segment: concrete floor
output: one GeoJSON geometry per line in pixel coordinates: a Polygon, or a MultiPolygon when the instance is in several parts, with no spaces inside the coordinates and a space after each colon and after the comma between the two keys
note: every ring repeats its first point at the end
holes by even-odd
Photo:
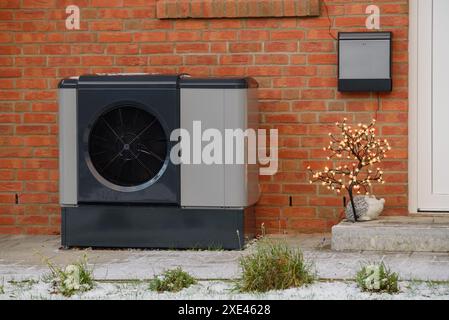
{"type": "Polygon", "coordinates": [[[342,222],[332,228],[332,248],[337,251],[354,250],[379,251],[389,251],[408,252],[412,251],[429,252],[449,252],[449,218],[447,215],[443,216],[434,216],[412,215],[405,217],[382,217],[378,220],[360,223],[342,222]]]}
{"type": "MultiPolygon", "coordinates": [[[[58,236],[0,236],[0,279],[13,280],[36,279],[48,271],[44,260],[48,257],[54,264],[63,265],[71,263],[86,254],[90,263],[94,265],[94,275],[97,280],[116,280],[149,279],[167,269],[179,266],[200,279],[232,279],[239,276],[239,268],[238,261],[241,256],[247,254],[251,251],[251,247],[244,251],[171,251],[135,250],[60,250],[60,241],[58,236]]],[[[279,241],[284,241],[293,247],[300,247],[304,252],[305,257],[314,261],[315,267],[319,277],[323,279],[352,279],[362,262],[373,262],[382,260],[394,271],[400,273],[402,280],[449,281],[449,253],[397,252],[335,252],[330,250],[331,234],[288,236],[290,237],[273,237],[279,241]]]]}

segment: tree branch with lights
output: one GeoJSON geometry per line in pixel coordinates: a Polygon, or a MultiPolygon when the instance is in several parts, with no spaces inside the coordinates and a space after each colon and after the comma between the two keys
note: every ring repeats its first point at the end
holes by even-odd
{"type": "Polygon", "coordinates": [[[331,168],[325,167],[323,171],[315,171],[308,167],[312,177],[310,183],[318,183],[339,194],[345,190],[347,190],[354,215],[354,222],[358,221],[354,201],[354,193],[370,195],[372,183],[385,183],[383,176],[383,171],[377,165],[387,156],[386,154],[391,148],[387,140],[381,140],[376,137],[375,120],[369,125],[359,124],[354,128],[346,124],[348,123],[346,117],[342,123],[335,123],[341,132],[337,135],[329,133],[330,139],[329,146],[323,149],[331,154],[326,158],[335,162],[339,160],[342,164],[335,168],[331,168]]]}

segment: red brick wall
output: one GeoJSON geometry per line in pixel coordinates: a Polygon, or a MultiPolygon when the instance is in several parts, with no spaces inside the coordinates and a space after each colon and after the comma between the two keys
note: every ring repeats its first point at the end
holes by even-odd
{"type": "MultiPolygon", "coordinates": [[[[316,185],[309,185],[305,169],[308,164],[319,166],[324,164],[321,148],[327,141],[327,133],[335,122],[345,117],[354,122],[369,121],[377,107],[377,96],[372,94],[341,94],[336,91],[336,41],[328,34],[329,22],[323,5],[320,17],[277,18],[156,20],[156,0],[0,0],[0,234],[46,234],[59,232],[57,127],[57,83],[63,77],[96,72],[187,72],[196,76],[251,75],[260,81],[261,121],[264,126],[280,129],[280,172],[274,177],[262,177],[263,194],[257,208],[257,224],[264,223],[267,232],[310,232],[325,231],[338,221],[342,200],[316,185]],[[76,4],[81,7],[81,31],[65,30],[65,5],[76,4]]],[[[394,31],[394,92],[380,95],[379,131],[390,140],[394,149],[385,163],[387,184],[375,187],[375,194],[386,197],[388,214],[407,214],[407,140],[408,0],[351,1],[341,0],[327,0],[333,35],[338,31],[364,30],[366,5],[378,4],[382,11],[382,29],[394,31]]]]}

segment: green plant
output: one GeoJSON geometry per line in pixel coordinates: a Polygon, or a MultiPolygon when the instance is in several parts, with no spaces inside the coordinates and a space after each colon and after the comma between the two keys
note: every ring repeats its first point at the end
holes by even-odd
{"type": "Polygon", "coordinates": [[[315,274],[311,271],[312,267],[311,263],[305,261],[301,250],[297,249],[290,249],[285,243],[275,243],[263,240],[256,244],[255,252],[240,259],[240,265],[242,269],[242,277],[236,283],[236,290],[243,292],[266,292],[272,290],[281,290],[311,284],[315,279],[315,274]]]}
{"type": "MultiPolygon", "coordinates": [[[[190,251],[199,251],[197,252],[204,251],[224,251],[223,247],[221,244],[217,244],[213,243],[208,246],[209,247],[204,248],[198,245],[199,246],[195,246],[188,249],[190,251]]],[[[174,248],[173,250],[175,250],[174,248]]]]}
{"type": "Polygon", "coordinates": [[[93,271],[88,268],[86,255],[78,261],[63,268],[53,265],[47,258],[46,262],[50,270],[50,274],[46,278],[52,285],[56,293],[69,297],[74,294],[91,290],[94,286],[93,271]]]}
{"type": "Polygon", "coordinates": [[[356,280],[358,287],[367,292],[374,292],[379,293],[383,292],[391,294],[399,292],[399,286],[398,281],[399,277],[397,273],[392,272],[387,268],[383,262],[379,263],[370,264],[363,266],[359,271],[356,276],[356,280]]]}
{"type": "Polygon", "coordinates": [[[178,292],[188,287],[197,283],[197,280],[192,277],[191,275],[184,271],[179,267],[178,268],[171,270],[166,271],[160,276],[155,277],[150,283],[150,290],[160,292],[178,292]]]}

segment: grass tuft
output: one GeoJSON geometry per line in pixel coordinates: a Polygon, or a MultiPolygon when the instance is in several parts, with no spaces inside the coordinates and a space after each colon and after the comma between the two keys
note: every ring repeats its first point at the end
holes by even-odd
{"type": "Polygon", "coordinates": [[[312,271],[312,263],[306,262],[300,249],[290,249],[286,244],[280,243],[275,243],[263,240],[256,244],[256,251],[253,253],[240,259],[240,265],[242,269],[242,275],[241,279],[237,280],[235,289],[241,292],[266,292],[272,290],[282,290],[292,288],[299,287],[313,283],[315,279],[315,275],[312,271]]]}
{"type": "Polygon", "coordinates": [[[197,280],[193,278],[190,274],[184,271],[179,267],[172,270],[168,270],[164,272],[161,276],[158,276],[150,282],[150,290],[160,292],[178,292],[195,284],[197,284],[197,280]]]}
{"type": "Polygon", "coordinates": [[[359,271],[356,276],[356,281],[358,286],[361,290],[366,292],[381,293],[386,293],[393,294],[399,292],[399,275],[390,271],[383,262],[379,263],[370,264],[363,266],[359,271]]]}
{"type": "Polygon", "coordinates": [[[48,266],[50,270],[50,273],[45,280],[51,283],[55,293],[61,294],[64,296],[69,297],[75,294],[85,292],[91,290],[94,286],[93,271],[88,268],[86,255],[83,258],[73,264],[68,265],[64,268],[61,268],[53,264],[48,260],[46,260],[48,266]]]}

